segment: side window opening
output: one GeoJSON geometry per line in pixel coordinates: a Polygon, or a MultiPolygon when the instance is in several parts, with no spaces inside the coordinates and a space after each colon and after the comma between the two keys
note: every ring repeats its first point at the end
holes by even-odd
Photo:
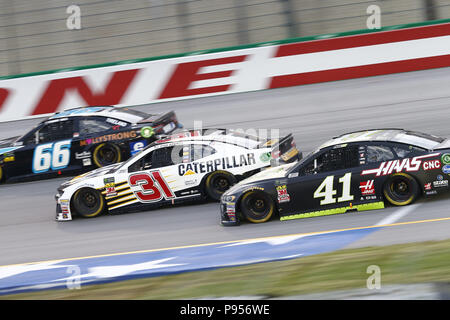
{"type": "Polygon", "coordinates": [[[399,158],[404,158],[411,157],[417,155],[426,151],[426,150],[415,146],[409,145],[401,145],[399,144],[393,147],[393,149],[399,158]]]}
{"type": "Polygon", "coordinates": [[[359,158],[358,146],[350,146],[331,149],[323,153],[314,159],[309,163],[301,170],[300,175],[307,174],[312,174],[332,171],[355,167],[360,165],[359,158]]]}
{"type": "Polygon", "coordinates": [[[191,147],[191,161],[196,161],[216,153],[216,150],[210,146],[206,145],[198,144],[193,144],[191,147]]]}
{"type": "Polygon", "coordinates": [[[81,118],[79,121],[79,130],[81,135],[85,135],[102,132],[110,129],[113,125],[108,123],[102,119],[98,118],[81,118]]]}
{"type": "Polygon", "coordinates": [[[60,121],[46,124],[36,133],[37,135],[38,143],[42,143],[59,140],[65,139],[72,138],[73,134],[73,120],[69,120],[65,121],[60,121]]]}
{"type": "Polygon", "coordinates": [[[367,145],[366,148],[366,155],[367,163],[370,163],[387,161],[391,160],[395,158],[395,156],[393,152],[390,147],[382,145],[367,145]]]}

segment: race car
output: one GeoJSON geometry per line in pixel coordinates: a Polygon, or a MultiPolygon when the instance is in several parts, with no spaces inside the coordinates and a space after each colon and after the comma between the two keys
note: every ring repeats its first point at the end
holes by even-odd
{"type": "Polygon", "coordinates": [[[156,140],[158,135],[170,133],[181,127],[173,110],[163,114],[149,114],[126,107],[100,106],[88,106],[62,111],[47,118],[31,130],[22,136],[14,137],[0,141],[0,181],[22,181],[26,179],[39,179],[77,172],[86,172],[98,167],[102,167],[128,159],[147,145],[156,140]]]}
{"type": "Polygon", "coordinates": [[[401,129],[375,129],[349,133],[333,138],[297,163],[288,164],[266,170],[240,182],[223,194],[220,206],[221,223],[225,226],[239,225],[242,220],[261,224],[278,215],[281,220],[286,220],[384,208],[385,204],[397,206],[403,206],[412,203],[420,196],[429,197],[449,190],[450,159],[450,140],[427,134],[401,129]]]}
{"type": "Polygon", "coordinates": [[[150,209],[166,204],[176,204],[187,200],[211,199],[219,202],[222,193],[238,181],[272,165],[296,161],[301,158],[301,153],[296,147],[291,134],[281,139],[264,139],[258,136],[247,135],[237,131],[221,129],[204,129],[202,130],[187,130],[154,142],[125,162],[98,169],[84,174],[64,183],[59,187],[56,196],[56,221],[70,220],[75,216],[91,218],[104,213],[114,213],[150,209]]]}

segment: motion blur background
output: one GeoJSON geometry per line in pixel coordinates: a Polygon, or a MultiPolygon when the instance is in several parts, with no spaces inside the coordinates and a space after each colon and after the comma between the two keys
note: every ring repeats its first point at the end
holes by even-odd
{"type": "Polygon", "coordinates": [[[374,1],[352,0],[79,0],[75,2],[67,0],[0,0],[0,76],[88,65],[186,52],[307,36],[333,33],[367,28],[367,8],[371,5],[379,5],[382,14],[381,25],[386,26],[450,18],[450,0],[386,0],[374,1]],[[81,10],[81,29],[69,30],[66,23],[70,15],[66,10],[71,5],[77,5],[81,10]]]}

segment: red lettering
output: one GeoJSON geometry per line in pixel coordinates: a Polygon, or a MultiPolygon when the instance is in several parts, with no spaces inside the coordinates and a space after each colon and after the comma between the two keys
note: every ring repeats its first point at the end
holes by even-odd
{"type": "Polygon", "coordinates": [[[129,182],[130,186],[140,186],[142,191],[134,192],[136,196],[140,201],[145,202],[151,202],[160,200],[162,198],[161,193],[157,186],[155,186],[153,181],[149,175],[145,173],[141,174],[134,174],[129,177],[129,182]]]}
{"type": "Polygon", "coordinates": [[[202,67],[225,64],[243,62],[247,55],[242,55],[240,56],[230,57],[207,60],[190,62],[178,64],[176,68],[159,97],[161,99],[203,94],[227,91],[231,85],[221,85],[199,88],[189,89],[189,87],[193,82],[201,80],[220,78],[225,78],[231,76],[234,70],[206,73],[199,73],[199,71],[202,67]]]}
{"type": "Polygon", "coordinates": [[[0,88],[0,111],[1,111],[4,104],[8,96],[9,96],[10,90],[4,88],[0,88]]]}
{"type": "Polygon", "coordinates": [[[49,113],[53,113],[57,111],[65,95],[69,91],[76,90],[86,103],[88,105],[110,105],[119,104],[128,88],[135,77],[139,69],[134,69],[115,72],[102,92],[97,94],[93,93],[86,83],[83,77],[74,77],[51,80],[35,108],[32,114],[33,115],[49,113]]]}

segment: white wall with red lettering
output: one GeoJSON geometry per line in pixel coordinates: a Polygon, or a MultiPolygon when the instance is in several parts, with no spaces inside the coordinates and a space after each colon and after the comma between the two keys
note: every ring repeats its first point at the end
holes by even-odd
{"type": "Polygon", "coordinates": [[[227,94],[356,78],[450,66],[450,23],[355,35],[343,37],[252,48],[126,64],[120,64],[106,67],[54,73],[0,80],[0,121],[7,121],[48,114],[70,108],[88,105],[135,105],[205,96],[227,94]]]}

